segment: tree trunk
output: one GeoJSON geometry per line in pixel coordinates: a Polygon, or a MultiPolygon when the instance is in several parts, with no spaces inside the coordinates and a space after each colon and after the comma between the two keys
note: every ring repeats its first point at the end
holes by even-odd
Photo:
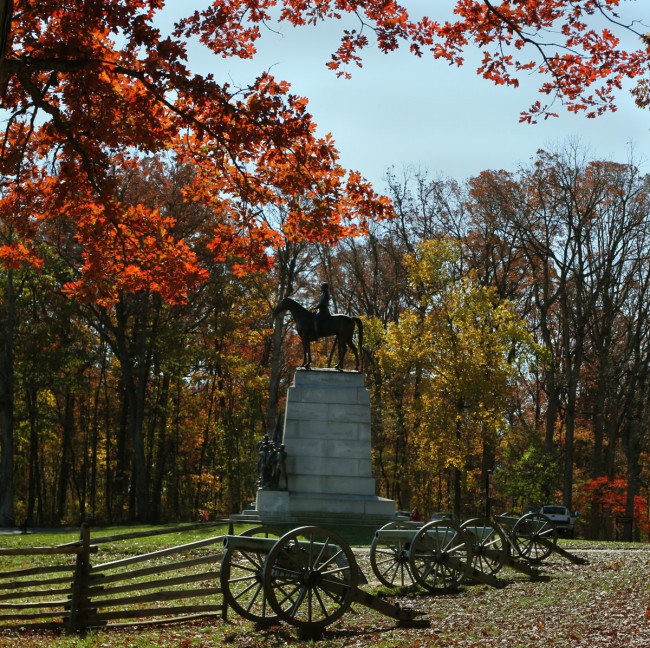
{"type": "Polygon", "coordinates": [[[452,467],[453,495],[453,512],[457,520],[462,520],[462,494],[462,473],[460,469],[456,467],[452,467]]]}
{"type": "Polygon", "coordinates": [[[153,479],[153,484],[151,508],[151,523],[160,523],[162,510],[162,497],[164,477],[167,467],[167,451],[166,434],[168,417],[169,390],[171,382],[171,376],[166,372],[163,376],[159,401],[158,408],[161,413],[158,428],[158,433],[155,456],[155,469],[153,479]]]}
{"type": "Polygon", "coordinates": [[[70,473],[70,457],[72,449],[74,421],[75,398],[70,390],[66,390],[62,427],[62,434],[59,478],[57,490],[55,523],[59,524],[63,521],[65,514],[66,498],[70,473]]]}
{"type": "Polygon", "coordinates": [[[484,500],[485,504],[486,518],[489,518],[490,505],[489,496],[487,490],[488,477],[494,469],[495,455],[494,445],[490,439],[487,439],[484,432],[483,440],[481,467],[481,479],[480,484],[485,487],[483,491],[484,500]]]}
{"type": "Polygon", "coordinates": [[[133,497],[132,501],[135,505],[134,520],[140,522],[146,522],[148,513],[148,482],[143,427],[143,410],[144,404],[134,378],[128,357],[125,363],[121,365],[125,383],[125,389],[124,393],[127,407],[127,429],[132,445],[132,463],[133,497]]]}
{"type": "Polygon", "coordinates": [[[117,325],[114,329],[115,338],[113,342],[120,367],[123,389],[124,420],[127,436],[131,443],[132,454],[130,479],[131,487],[129,502],[130,518],[138,522],[147,522],[149,513],[148,478],[143,427],[145,400],[151,359],[147,349],[147,324],[148,304],[142,305],[136,323],[138,327],[133,333],[135,351],[131,352],[127,340],[127,314],[125,305],[121,302],[117,306],[117,325]]]}
{"type": "Polygon", "coordinates": [[[574,445],[575,419],[575,403],[572,403],[567,409],[565,436],[565,457],[564,468],[563,491],[563,505],[572,510],[573,473],[574,445]]]}
{"type": "Polygon", "coordinates": [[[25,395],[28,413],[29,427],[29,467],[28,488],[27,507],[25,527],[34,525],[35,521],[34,515],[35,510],[38,464],[38,453],[39,455],[37,427],[38,423],[38,402],[37,404],[38,393],[34,385],[29,385],[25,395]]]}
{"type": "Polygon", "coordinates": [[[7,274],[4,310],[3,316],[0,320],[0,526],[11,526],[15,525],[13,504],[14,490],[14,356],[15,300],[13,281],[13,272],[8,269],[7,274]]]}
{"type": "MultiPolygon", "coordinates": [[[[92,426],[92,431],[89,484],[89,505],[91,513],[90,520],[92,523],[97,515],[97,498],[99,485],[97,478],[98,467],[100,414],[100,403],[105,386],[106,376],[106,365],[107,357],[104,346],[102,346],[101,364],[99,378],[94,393],[92,406],[93,410],[91,426],[92,426]]],[[[105,501],[106,513],[109,510],[108,503],[109,502],[105,501]]]]}
{"type": "Polygon", "coordinates": [[[637,431],[633,428],[629,433],[630,437],[627,444],[627,481],[626,504],[625,515],[628,521],[625,522],[623,533],[623,541],[628,542],[633,542],[633,524],[635,509],[635,499],[638,494],[638,488],[639,476],[642,470],[639,464],[639,447],[637,435],[637,431]]]}

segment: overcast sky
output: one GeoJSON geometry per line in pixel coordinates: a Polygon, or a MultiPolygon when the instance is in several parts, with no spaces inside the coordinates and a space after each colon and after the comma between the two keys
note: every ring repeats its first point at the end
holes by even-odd
{"type": "MultiPolygon", "coordinates": [[[[280,34],[266,30],[256,60],[242,64],[237,61],[219,59],[197,48],[191,49],[190,68],[201,73],[213,72],[218,80],[228,80],[244,85],[262,71],[270,70],[275,77],[289,81],[293,92],[309,98],[309,109],[322,134],[332,133],[345,167],[359,171],[381,191],[387,169],[393,166],[398,172],[411,165],[463,181],[485,169],[515,170],[518,164],[525,164],[541,148],[551,148],[576,137],[591,150],[594,158],[627,162],[631,146],[644,172],[650,172],[650,112],[636,109],[627,89],[620,93],[617,112],[594,119],[568,113],[559,106],[553,107],[561,116],[535,125],[519,124],[519,114],[541,96],[535,92],[539,78],[526,79],[519,89],[497,87],[475,74],[476,65],[469,63],[462,68],[451,67],[432,58],[417,59],[405,49],[385,56],[371,47],[365,52],[363,69],[352,68],[353,80],[338,79],[325,65],[338,43],[342,25],[333,23],[325,27],[297,29],[283,23],[280,34]]],[[[650,3],[643,1],[629,3],[639,17],[650,25],[650,3]]],[[[407,0],[402,3],[421,11],[431,0],[407,0]]],[[[454,0],[435,0],[448,9],[453,8],[454,0]]],[[[197,8],[206,4],[207,0],[192,3],[197,8]]]]}

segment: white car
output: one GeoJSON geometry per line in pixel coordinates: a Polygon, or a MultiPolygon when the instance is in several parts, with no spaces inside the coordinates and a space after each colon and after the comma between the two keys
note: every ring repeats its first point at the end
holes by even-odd
{"type": "Polygon", "coordinates": [[[540,508],[540,513],[549,518],[554,524],[559,534],[566,535],[573,538],[575,517],[567,507],[559,505],[547,505],[540,508]]]}

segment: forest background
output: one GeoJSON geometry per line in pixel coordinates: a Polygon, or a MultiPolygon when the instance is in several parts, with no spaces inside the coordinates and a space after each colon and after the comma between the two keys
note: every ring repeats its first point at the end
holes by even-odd
{"type": "MultiPolygon", "coordinates": [[[[184,38],[202,37],[218,55],[249,57],[270,2],[223,2],[182,22],[164,39],[152,20],[164,2],[3,2],[0,85],[6,117],[2,150],[0,368],[0,512],[3,524],[44,525],[197,519],[239,511],[255,496],[257,443],[275,428],[300,352],[289,323],[271,316],[272,309],[286,293],[313,305],[321,281],[330,283],[334,310],[364,316],[364,371],[373,404],[373,459],[379,494],[424,511],[449,510],[464,518],[484,511],[486,475],[493,472],[496,508],[519,511],[557,501],[580,511],[586,536],[613,537],[619,518],[634,519],[621,530],[628,539],[648,536],[650,318],[649,178],[635,164],[591,159],[575,141],[535,155],[529,165],[510,171],[485,171],[463,183],[421,171],[388,172],[386,197],[379,195],[359,174],[341,169],[331,137],[317,138],[305,101],[267,73],[246,88],[234,88],[186,69],[184,38]]],[[[374,26],[378,48],[389,51],[404,40],[416,54],[430,47],[437,56],[458,64],[465,37],[498,45],[483,61],[481,74],[498,84],[512,84],[533,69],[550,78],[539,88],[549,100],[522,112],[524,122],[552,115],[553,98],[592,117],[611,109],[622,78],[637,79],[634,95],[640,110],[648,106],[648,42],[641,33],[639,50],[623,54],[608,29],[596,34],[584,23],[594,12],[615,10],[616,0],[557,0],[551,2],[457,3],[459,23],[412,22],[396,2],[283,2],[287,21],[336,19],[336,12],[356,11],[374,26]],[[539,62],[513,60],[503,50],[532,46],[539,62]],[[559,56],[545,31],[567,37],[559,56]]],[[[343,72],[367,43],[364,35],[346,33],[330,67],[343,72]]],[[[322,364],[330,347],[320,347],[322,364]]]]}

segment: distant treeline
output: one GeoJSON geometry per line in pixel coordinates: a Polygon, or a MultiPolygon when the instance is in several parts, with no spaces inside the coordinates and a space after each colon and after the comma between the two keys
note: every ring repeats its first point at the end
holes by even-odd
{"type": "MultiPolygon", "coordinates": [[[[271,308],[287,293],[312,306],[322,280],[330,283],[334,310],[364,318],[364,368],[373,403],[373,462],[380,494],[426,514],[451,509],[463,518],[484,513],[487,474],[494,473],[494,512],[558,502],[579,510],[584,534],[613,538],[617,517],[634,517],[636,534],[647,534],[650,463],[650,180],[633,165],[591,160],[573,146],[554,152],[539,152],[530,165],[515,172],[487,171],[463,183],[414,171],[386,177],[397,216],[371,225],[369,232],[333,247],[286,236],[270,273],[246,275],[228,259],[211,265],[210,276],[181,303],[169,304],[155,291],[121,292],[116,302],[71,299],[65,289],[77,266],[74,238],[64,231],[50,231],[39,243],[43,262],[39,269],[25,265],[1,270],[0,339],[0,480],[3,523],[36,525],[188,520],[237,512],[255,497],[257,444],[276,424],[300,351],[289,320],[273,319],[271,308]]],[[[184,238],[202,253],[192,208],[178,198],[188,171],[163,163],[136,182],[185,229],[184,238]]],[[[266,217],[280,233],[285,215],[275,207],[266,217]]],[[[316,344],[316,366],[325,364],[331,344],[316,344]]],[[[124,178],[125,195],[133,177],[124,178]]]]}

